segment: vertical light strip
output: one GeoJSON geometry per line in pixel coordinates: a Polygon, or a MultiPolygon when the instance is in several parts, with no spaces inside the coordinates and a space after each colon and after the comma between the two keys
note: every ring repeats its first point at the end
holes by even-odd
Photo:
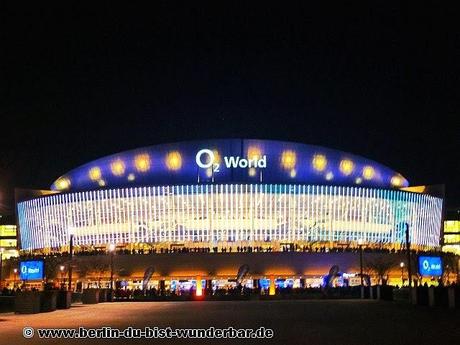
{"type": "Polygon", "coordinates": [[[156,187],[152,187],[152,198],[153,218],[153,227],[155,242],[156,243],[160,242],[160,233],[159,220],[160,216],[159,209],[159,205],[158,201],[159,201],[158,195],[156,187]]]}
{"type": "Polygon", "coordinates": [[[41,240],[39,232],[39,230],[41,227],[40,206],[40,199],[32,200],[33,206],[34,221],[33,242],[35,246],[34,248],[43,248],[43,246],[40,240],[41,240]]]}
{"type": "Polygon", "coordinates": [[[273,240],[274,236],[273,233],[274,235],[273,216],[273,207],[274,209],[273,200],[273,185],[271,184],[269,185],[268,186],[268,198],[269,196],[268,204],[269,210],[268,208],[269,215],[269,219],[268,230],[270,241],[273,240]]]}
{"type": "Polygon", "coordinates": [[[209,186],[208,183],[205,187],[205,209],[206,215],[205,219],[206,219],[204,226],[205,230],[205,232],[203,240],[204,241],[209,243],[210,239],[209,235],[210,233],[210,223],[209,225],[211,215],[210,217],[209,207],[210,209],[209,201],[210,197],[209,192],[209,186]]]}
{"type": "Polygon", "coordinates": [[[110,239],[109,235],[109,231],[110,213],[108,205],[108,199],[107,190],[103,190],[102,193],[102,204],[105,216],[103,217],[104,223],[102,228],[104,232],[103,242],[102,244],[106,245],[109,243],[110,239]]]}
{"type": "Polygon", "coordinates": [[[292,230],[292,216],[291,195],[291,190],[292,186],[284,185],[287,190],[287,194],[285,190],[286,205],[287,209],[286,215],[287,214],[286,224],[287,226],[286,233],[285,235],[288,242],[292,242],[291,232],[292,230]]]}
{"type": "Polygon", "coordinates": [[[189,199],[190,197],[190,223],[191,225],[188,231],[188,238],[189,242],[193,242],[193,235],[196,230],[196,216],[194,204],[195,205],[194,197],[195,199],[194,186],[192,186],[191,185],[189,199]]]}
{"type": "Polygon", "coordinates": [[[427,221],[428,219],[427,215],[428,205],[427,198],[423,198],[421,197],[420,196],[419,201],[421,205],[422,219],[422,231],[420,235],[419,236],[421,241],[423,241],[423,245],[426,245],[426,241],[429,241],[430,237],[429,232],[429,225],[427,221]]]}

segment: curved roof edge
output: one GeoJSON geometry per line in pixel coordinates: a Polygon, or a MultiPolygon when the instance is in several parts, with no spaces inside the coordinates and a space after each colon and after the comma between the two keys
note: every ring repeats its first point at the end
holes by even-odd
{"type": "Polygon", "coordinates": [[[400,174],[384,165],[358,155],[325,147],[294,142],[252,139],[208,139],[161,144],[124,151],[97,159],[73,169],[56,180],[51,187],[53,190],[68,191],[87,190],[110,187],[191,183],[261,182],[268,183],[316,183],[338,185],[359,185],[371,187],[396,188],[409,186],[408,181],[400,174]],[[202,150],[201,155],[197,159],[197,154],[202,150]]]}

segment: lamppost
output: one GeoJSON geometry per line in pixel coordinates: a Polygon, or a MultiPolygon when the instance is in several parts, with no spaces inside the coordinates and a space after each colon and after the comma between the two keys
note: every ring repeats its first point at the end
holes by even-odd
{"type": "Polygon", "coordinates": [[[360,255],[360,295],[361,299],[364,299],[364,293],[363,274],[363,247],[364,241],[361,237],[359,240],[358,238],[358,243],[360,255]]]}
{"type": "Polygon", "coordinates": [[[65,266],[63,265],[60,266],[61,277],[61,281],[60,286],[61,284],[61,289],[65,288],[64,287],[64,272],[65,266]]]}
{"type": "Polygon", "coordinates": [[[68,272],[68,280],[69,278],[68,287],[68,291],[72,291],[72,268],[73,250],[73,246],[74,232],[72,227],[71,226],[68,230],[69,236],[69,244],[70,258],[68,272]]]}
{"type": "Polygon", "coordinates": [[[405,266],[404,262],[400,262],[401,272],[401,279],[402,283],[401,288],[404,284],[404,266],[405,266]]]}
{"type": "Polygon", "coordinates": [[[113,243],[109,245],[110,259],[110,293],[111,291],[110,297],[110,301],[113,301],[113,261],[115,249],[115,243],[114,245],[113,243]]]}
{"type": "Polygon", "coordinates": [[[1,289],[3,281],[2,279],[3,279],[2,273],[3,261],[3,256],[4,248],[0,248],[0,289],[1,289]]]}
{"type": "Polygon", "coordinates": [[[16,288],[16,284],[17,276],[18,269],[16,268],[13,269],[14,275],[14,281],[13,288],[16,288]]]}

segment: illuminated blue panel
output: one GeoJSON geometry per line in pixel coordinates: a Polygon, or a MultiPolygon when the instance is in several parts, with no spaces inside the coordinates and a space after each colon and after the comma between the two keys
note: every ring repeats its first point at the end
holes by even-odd
{"type": "Polygon", "coordinates": [[[53,190],[68,191],[80,191],[107,188],[132,187],[152,185],[168,185],[228,183],[313,184],[388,188],[408,186],[408,181],[398,173],[374,161],[352,154],[322,147],[297,143],[266,140],[234,139],[220,139],[216,140],[192,141],[152,146],[123,152],[98,159],[77,168],[65,174],[55,181],[51,187],[53,190]],[[210,162],[211,156],[207,153],[201,156],[201,167],[197,162],[197,153],[203,149],[211,151],[214,161],[210,162]]]}
{"type": "Polygon", "coordinates": [[[44,277],[44,261],[42,260],[32,260],[30,261],[21,261],[19,266],[20,272],[20,279],[24,281],[37,280],[42,280],[44,277]]]}
{"type": "Polygon", "coordinates": [[[418,261],[419,273],[423,276],[441,276],[443,272],[442,261],[441,257],[437,256],[419,256],[418,261]]]}
{"type": "Polygon", "coordinates": [[[264,279],[259,279],[259,287],[262,289],[268,289],[270,284],[270,280],[268,279],[262,278],[264,279]]]}
{"type": "Polygon", "coordinates": [[[275,287],[278,288],[284,289],[285,288],[293,288],[294,284],[294,280],[292,279],[276,279],[275,282],[275,287]]]}

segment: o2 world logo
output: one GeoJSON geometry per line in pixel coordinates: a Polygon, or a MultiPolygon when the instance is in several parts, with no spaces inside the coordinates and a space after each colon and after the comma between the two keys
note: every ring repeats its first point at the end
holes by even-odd
{"type": "MultiPolygon", "coordinates": [[[[256,157],[256,158],[247,159],[243,157],[237,156],[224,156],[223,158],[225,167],[229,169],[230,168],[266,168],[267,164],[267,159],[265,154],[260,158],[256,157]]],[[[197,152],[196,157],[196,163],[200,168],[207,169],[212,168],[213,172],[219,172],[221,167],[219,162],[215,162],[215,156],[213,151],[209,149],[202,149],[197,152]]]]}

